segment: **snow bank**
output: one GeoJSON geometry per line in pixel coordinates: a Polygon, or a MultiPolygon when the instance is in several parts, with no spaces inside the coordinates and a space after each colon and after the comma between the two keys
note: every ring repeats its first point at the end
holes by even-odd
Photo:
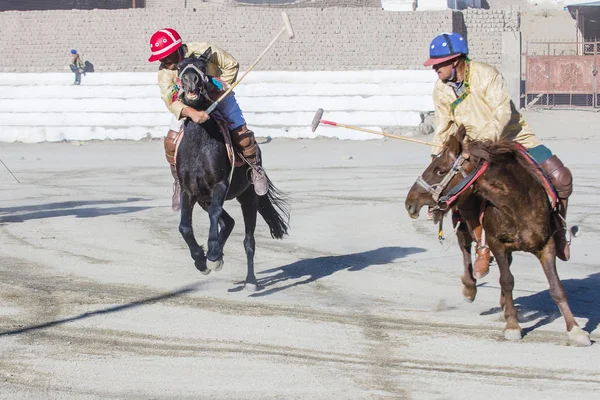
{"type": "MultiPolygon", "coordinates": [[[[359,140],[375,139],[379,136],[344,129],[321,126],[314,134],[309,127],[315,112],[319,107],[325,110],[324,119],[379,130],[387,126],[417,126],[421,121],[420,112],[433,110],[431,95],[436,77],[432,71],[383,71],[270,72],[260,71],[250,73],[234,91],[248,123],[259,136],[298,138],[312,138],[320,136],[359,140]]],[[[138,72],[134,73],[91,73],[84,77],[81,86],[72,86],[73,75],[69,73],[46,73],[42,74],[12,73],[0,74],[0,142],[32,142],[72,140],[140,139],[150,137],[162,137],[166,134],[171,116],[160,98],[155,73],[138,72]]]]}

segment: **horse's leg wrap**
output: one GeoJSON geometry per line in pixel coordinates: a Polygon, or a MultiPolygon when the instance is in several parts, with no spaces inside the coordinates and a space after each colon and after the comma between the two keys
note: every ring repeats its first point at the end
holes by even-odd
{"type": "Polygon", "coordinates": [[[177,131],[169,130],[164,140],[164,146],[166,159],[169,164],[174,165],[175,163],[176,140],[176,139],[179,134],[177,131]]]}
{"type": "Polygon", "coordinates": [[[264,195],[267,193],[269,185],[267,177],[262,166],[259,147],[255,139],[253,131],[249,130],[245,124],[240,127],[233,130],[232,133],[232,140],[237,147],[242,151],[243,156],[247,159],[251,166],[251,179],[254,185],[255,192],[260,196],[264,195]]]}
{"type": "Polygon", "coordinates": [[[562,261],[568,261],[570,257],[570,249],[568,241],[566,237],[566,218],[568,202],[568,197],[572,194],[573,188],[573,179],[570,171],[555,154],[552,157],[540,164],[545,173],[548,175],[558,194],[560,201],[558,208],[558,215],[553,214],[556,232],[554,236],[556,248],[556,254],[562,261]]]}
{"type": "Polygon", "coordinates": [[[485,237],[485,232],[482,226],[477,219],[471,221],[467,221],[467,225],[471,227],[476,243],[476,256],[473,265],[473,275],[475,279],[482,279],[488,274],[491,255],[490,249],[487,245],[485,237]]]}
{"type": "Polygon", "coordinates": [[[458,207],[461,215],[472,232],[473,240],[476,244],[476,256],[473,265],[473,275],[475,279],[482,279],[488,274],[491,255],[489,247],[487,245],[485,238],[485,233],[481,222],[482,210],[482,201],[472,196],[470,199],[466,201],[458,207]]]}

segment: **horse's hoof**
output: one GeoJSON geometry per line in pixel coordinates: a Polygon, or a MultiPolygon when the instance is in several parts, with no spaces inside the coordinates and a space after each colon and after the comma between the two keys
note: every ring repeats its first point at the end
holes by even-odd
{"type": "Polygon", "coordinates": [[[245,290],[250,292],[254,292],[258,291],[258,285],[255,283],[247,283],[249,282],[245,283],[245,290]]]}
{"type": "Polygon", "coordinates": [[[522,339],[522,334],[521,329],[505,329],[504,332],[504,338],[507,340],[518,340],[522,339]]]}
{"type": "Polygon", "coordinates": [[[207,269],[206,263],[202,262],[203,263],[195,263],[195,267],[204,275],[206,275],[210,274],[211,271],[208,267],[207,269]]]}
{"type": "Polygon", "coordinates": [[[589,334],[578,326],[574,326],[568,334],[569,338],[573,344],[574,344],[578,346],[590,346],[591,344],[590,337],[589,339],[589,334]]]}
{"type": "Polygon", "coordinates": [[[207,268],[210,270],[216,271],[220,271],[223,267],[224,263],[223,258],[218,259],[220,260],[213,261],[207,260],[207,268]]]}
{"type": "Polygon", "coordinates": [[[473,303],[474,299],[475,301],[477,291],[475,287],[474,290],[463,286],[462,291],[462,293],[464,297],[464,301],[468,303],[473,303]]]}

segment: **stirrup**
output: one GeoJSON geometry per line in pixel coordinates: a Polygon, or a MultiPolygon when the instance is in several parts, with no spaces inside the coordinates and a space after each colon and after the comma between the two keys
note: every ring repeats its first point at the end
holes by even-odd
{"type": "MultiPolygon", "coordinates": [[[[564,234],[565,240],[570,247],[572,239],[572,234],[571,229],[570,229],[566,220],[559,212],[555,211],[557,215],[562,223],[562,229],[564,230],[564,234]]],[[[558,230],[561,227],[557,227],[558,230]]]]}

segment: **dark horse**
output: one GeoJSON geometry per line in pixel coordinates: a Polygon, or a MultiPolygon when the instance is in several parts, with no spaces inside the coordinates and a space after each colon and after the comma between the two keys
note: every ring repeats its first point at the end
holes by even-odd
{"type": "MultiPolygon", "coordinates": [[[[426,205],[445,212],[451,204],[450,198],[455,196],[458,209],[475,195],[483,202],[483,225],[490,249],[496,259],[500,272],[500,306],[503,310],[506,323],[504,333],[505,339],[520,339],[522,334],[513,300],[514,278],[510,270],[513,252],[520,251],[532,253],[539,259],[549,284],[551,295],[565,319],[568,335],[571,341],[579,345],[591,345],[589,335],[577,325],[567,301],[567,296],[556,271],[556,250],[553,235],[555,229],[551,218],[551,210],[545,188],[538,177],[534,166],[529,163],[513,142],[507,140],[493,141],[466,141],[465,129],[461,126],[456,133],[448,138],[441,153],[435,157],[408,193],[405,203],[406,208],[411,218],[418,218],[420,209],[426,205]],[[469,182],[462,193],[459,189],[463,182],[469,182]]],[[[463,229],[457,233],[464,260],[463,293],[468,302],[474,300],[476,292],[476,282],[472,274],[471,249],[472,238],[468,231],[463,229]]]]}
{"type": "MultiPolygon", "coordinates": [[[[275,186],[269,181],[268,194],[258,197],[248,179],[250,167],[246,164],[235,168],[230,178],[231,166],[223,135],[216,120],[219,116],[217,109],[208,121],[202,124],[198,124],[187,118],[182,128],[184,133],[176,154],[176,168],[182,191],[181,198],[181,217],[179,229],[189,248],[197,269],[204,274],[220,270],[223,264],[223,248],[234,227],[234,219],[223,209],[224,201],[237,198],[241,206],[245,227],[244,247],[247,257],[247,275],[245,281],[246,289],[254,291],[258,289],[254,269],[255,240],[254,235],[258,211],[268,225],[273,238],[280,239],[287,234],[289,219],[289,206],[275,186]],[[192,225],[192,213],[196,202],[209,214],[210,223],[207,254],[198,244],[194,236],[192,225]]],[[[178,72],[181,83],[180,100],[185,104],[199,110],[206,110],[212,101],[208,93],[216,88],[206,74],[206,65],[211,53],[210,47],[201,57],[191,56],[181,61],[178,66],[178,72]]]]}

